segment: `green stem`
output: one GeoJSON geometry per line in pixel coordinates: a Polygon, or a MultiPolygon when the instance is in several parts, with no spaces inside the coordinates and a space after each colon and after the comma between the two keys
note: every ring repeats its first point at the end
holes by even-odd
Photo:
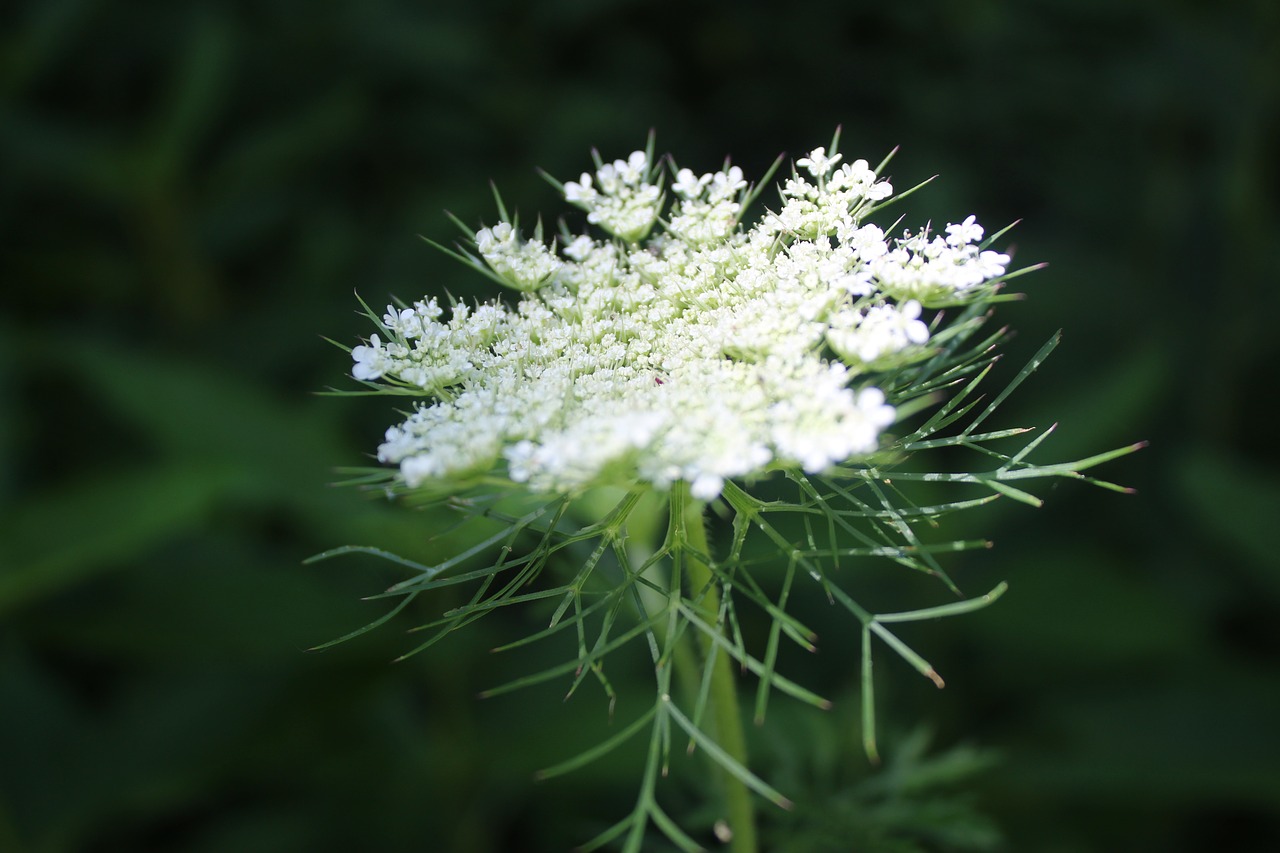
{"type": "MultiPolygon", "coordinates": [[[[714,726],[713,737],[726,752],[745,767],[748,763],[744,731],[729,655],[716,652],[715,641],[707,634],[698,634],[703,657],[715,655],[709,687],[708,705],[714,726]]],[[[719,774],[727,811],[727,822],[732,834],[728,849],[734,853],[754,853],[758,850],[753,799],[745,783],[722,769],[719,774]]],[[[710,568],[693,554],[687,552],[684,565],[690,591],[695,595],[705,590],[699,606],[705,622],[716,626],[720,617],[720,602],[719,589],[710,568]]],[[[682,486],[683,523],[688,548],[703,554],[710,554],[703,517],[703,504],[689,497],[687,486],[682,486]]]]}

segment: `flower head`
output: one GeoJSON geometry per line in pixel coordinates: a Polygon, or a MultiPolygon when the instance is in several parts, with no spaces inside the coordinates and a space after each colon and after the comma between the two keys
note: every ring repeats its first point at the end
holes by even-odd
{"type": "Polygon", "coordinates": [[[974,299],[1004,273],[1009,257],[975,247],[983,232],[972,216],[932,238],[927,230],[893,239],[862,218],[893,189],[862,160],[842,164],[842,156],[819,147],[796,163],[819,181],[817,186],[796,175],[783,186],[781,207],[747,230],[739,223],[749,188],[738,166],[702,174],[680,168],[671,186],[674,202],[662,221],[663,194],[649,154],[638,150],[563,185],[564,197],[604,234],[583,233],[562,246],[521,238],[513,223],[502,221],[473,235],[477,253],[493,275],[522,293],[516,304],[453,305],[447,312],[433,298],[386,312],[379,333],[352,351],[355,379],[388,383],[422,398],[405,420],[388,430],[378,455],[407,487],[460,488],[480,477],[500,476],[538,492],[573,493],[606,482],[642,482],[662,490],[684,481],[698,499],[716,498],[729,478],[749,478],[783,467],[818,472],[874,454],[896,414],[880,387],[891,387],[892,371],[931,352],[925,309],[974,299]]]}

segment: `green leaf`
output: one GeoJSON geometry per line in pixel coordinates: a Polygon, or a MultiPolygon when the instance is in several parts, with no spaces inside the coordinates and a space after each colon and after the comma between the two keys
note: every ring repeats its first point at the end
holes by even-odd
{"type": "Polygon", "coordinates": [[[766,783],[722,749],[717,743],[695,726],[668,698],[665,702],[665,713],[678,724],[707,755],[740,782],[781,808],[790,809],[793,805],[791,801],[766,783]]]}
{"type": "Polygon", "coordinates": [[[1010,394],[1045,361],[1061,341],[1061,331],[1052,336],[1031,359],[1014,378],[980,414],[966,426],[963,434],[968,435],[999,407],[1010,394]]]}
{"type": "Polygon", "coordinates": [[[1002,582],[986,594],[977,598],[921,609],[893,613],[875,614],[874,622],[884,623],[909,622],[965,614],[984,608],[998,600],[1008,589],[1007,582],[1002,582]]]}

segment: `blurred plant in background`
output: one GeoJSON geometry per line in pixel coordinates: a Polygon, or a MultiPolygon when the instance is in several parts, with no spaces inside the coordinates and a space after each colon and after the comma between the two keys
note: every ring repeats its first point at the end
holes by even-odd
{"type": "MultiPolygon", "coordinates": [[[[654,667],[654,704],[606,741],[539,774],[551,778],[603,758],[648,728],[640,794],[630,814],[585,845],[590,851],[621,838],[626,853],[644,850],[650,823],[684,852],[704,849],[684,828],[685,815],[658,804],[658,778],[668,776],[673,734],[719,766],[712,836],[738,853],[760,850],[752,792],[787,810],[793,802],[750,769],[732,664],[759,677],[753,718],[762,725],[771,690],[826,710],[832,703],[776,671],[780,641],[815,652],[816,633],[786,609],[796,576],[808,576],[860,626],[862,739],[869,759],[877,762],[872,665],[873,636],[942,688],[942,676],[889,626],[977,611],[1004,593],[1003,583],[984,596],[904,612],[874,613],[847,593],[858,558],[882,558],[936,580],[961,595],[936,555],[990,546],[986,540],[929,541],[943,517],[1005,497],[1040,506],[1022,486],[1026,480],[1064,476],[1123,490],[1079,472],[1138,449],[1138,444],[1070,463],[1043,466],[1028,459],[1051,429],[1007,453],[994,449],[1028,429],[978,430],[1058,343],[1056,337],[984,408],[977,393],[1008,330],[981,333],[1013,272],[972,215],[933,234],[928,226],[893,239],[867,219],[920,187],[895,196],[881,165],[842,161],[837,135],[798,161],[781,189],[781,205],[746,230],[742,216],[759,192],[735,165],[701,175],[654,158],[653,139],[640,150],[564,184],[549,178],[598,230],[575,234],[561,221],[562,249],[545,240],[541,219],[527,241],[498,195],[499,223],[472,233],[454,258],[522,296],[515,305],[454,303],[447,319],[435,296],[369,316],[379,331],[352,351],[354,377],[374,393],[416,399],[405,421],[388,429],[377,458],[396,467],[357,471],[359,483],[418,502],[440,502],[497,530],[427,566],[370,546],[347,546],[318,556],[371,553],[413,572],[380,596],[400,599],[388,614],[343,641],[385,622],[423,593],[461,585],[475,587],[469,600],[415,630],[431,632],[420,651],[490,612],[516,604],[551,611],[547,627],[498,650],[569,635],[577,641],[572,659],[486,692],[492,696],[556,679],[569,681],[569,696],[590,676],[617,703],[605,660],[630,643],[646,644],[654,667]],[[915,483],[977,486],[979,495],[922,505],[910,488],[915,483]],[[974,451],[991,469],[937,471],[933,455],[955,449],[974,451]],[[706,513],[728,519],[734,533],[723,555],[708,547],[706,513]],[[742,628],[748,603],[766,616],[764,650],[742,628]],[[758,480],[788,480],[787,497],[759,498],[758,480]],[[660,541],[633,538],[632,529],[653,530],[664,506],[667,529],[660,541]],[[664,212],[666,178],[675,200],[664,212]],[[582,512],[604,499],[605,512],[582,512]],[[908,429],[913,414],[931,415],[908,429]]],[[[834,832],[834,843],[847,843],[866,829],[849,825],[834,832]]],[[[901,830],[919,830],[904,813],[901,830]]]]}

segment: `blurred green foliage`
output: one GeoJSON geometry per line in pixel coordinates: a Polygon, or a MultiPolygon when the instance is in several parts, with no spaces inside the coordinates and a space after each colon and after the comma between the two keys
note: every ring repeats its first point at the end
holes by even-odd
{"type": "MultiPolygon", "coordinates": [[[[442,207],[470,223],[491,216],[487,179],[529,216],[555,200],[531,167],[573,177],[596,145],[607,158],[638,148],[650,127],[683,164],[707,170],[728,153],[752,175],[784,150],[796,156],[843,124],[846,153],[875,159],[899,143],[895,184],[942,173],[909,214],[1025,221],[1014,233],[1020,262],[1049,261],[1003,318],[1021,332],[1009,360],[1017,365],[1060,326],[1067,343],[1006,407],[1002,426],[1061,424],[1050,455],[1066,459],[1145,437],[1153,446],[1103,474],[1141,489],[1132,499],[1064,483],[1040,512],[1002,501],[962,523],[996,539],[995,551],[953,559],[954,575],[972,593],[1008,579],[1010,595],[983,613],[911,634],[950,684],[942,694],[902,666],[880,670],[881,718],[893,732],[882,772],[863,765],[847,699],[826,717],[778,702],[753,748],[763,770],[813,807],[765,828],[780,850],[1270,850],[1280,848],[1280,564],[1271,541],[1280,494],[1273,430],[1280,123],[1280,6],[1254,2],[847,3],[829,10],[630,2],[321,3],[19,0],[0,9],[0,851],[565,850],[628,808],[635,768],[618,759],[539,785],[531,775],[610,732],[605,702],[587,693],[562,706],[557,687],[481,702],[476,692],[566,650],[485,651],[525,630],[495,617],[400,665],[411,617],[326,653],[305,650],[382,613],[361,599],[395,577],[373,561],[300,566],[306,556],[341,544],[374,544],[423,560],[446,547],[452,520],[328,487],[336,465],[361,463],[392,414],[379,405],[311,396],[346,373],[346,357],[318,336],[350,341],[367,332],[352,296],[487,295],[486,286],[414,237],[452,238],[442,207]]],[[[848,697],[856,669],[851,628],[815,594],[796,603],[824,640],[818,660],[796,661],[810,686],[848,697]]],[[[692,775],[673,767],[672,811],[700,806],[692,775]]],[[[889,602],[904,589],[876,568],[866,587],[889,602]]],[[[943,601],[942,589],[910,587],[912,606],[943,601]]]]}

